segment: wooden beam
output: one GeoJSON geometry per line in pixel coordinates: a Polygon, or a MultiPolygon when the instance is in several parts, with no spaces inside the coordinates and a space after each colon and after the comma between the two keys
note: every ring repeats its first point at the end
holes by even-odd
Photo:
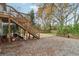
{"type": "Polygon", "coordinates": [[[26,38],[27,36],[26,35],[26,31],[24,29],[24,40],[28,39],[26,38]]]}
{"type": "Polygon", "coordinates": [[[10,25],[11,21],[9,17],[8,23],[9,21],[8,28],[8,40],[10,44],[11,40],[10,38],[11,36],[10,37],[11,33],[11,29],[10,25]]]}
{"type": "Polygon", "coordinates": [[[28,39],[30,39],[30,32],[29,35],[28,39]]]}

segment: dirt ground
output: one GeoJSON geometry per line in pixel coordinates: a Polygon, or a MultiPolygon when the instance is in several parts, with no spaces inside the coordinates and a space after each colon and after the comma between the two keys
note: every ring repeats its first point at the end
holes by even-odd
{"type": "Polygon", "coordinates": [[[51,35],[45,34],[41,34],[41,39],[38,40],[34,40],[33,38],[33,40],[19,41],[11,43],[6,43],[1,45],[0,48],[0,55],[3,56],[79,56],[79,40],[77,39],[78,40],[74,39],[61,37],[51,35]]]}

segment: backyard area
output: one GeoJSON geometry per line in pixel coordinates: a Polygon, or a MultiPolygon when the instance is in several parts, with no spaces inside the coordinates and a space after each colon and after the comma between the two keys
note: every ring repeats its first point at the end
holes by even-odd
{"type": "Polygon", "coordinates": [[[79,51],[78,53],[79,49],[79,40],[70,38],[67,38],[56,36],[53,35],[53,37],[50,33],[50,35],[46,34],[40,34],[44,37],[40,37],[42,38],[38,40],[32,40],[30,39],[29,41],[29,39],[25,41],[18,41],[10,43],[7,43],[0,45],[0,55],[9,56],[9,55],[14,56],[66,56],[79,55],[79,51]]]}

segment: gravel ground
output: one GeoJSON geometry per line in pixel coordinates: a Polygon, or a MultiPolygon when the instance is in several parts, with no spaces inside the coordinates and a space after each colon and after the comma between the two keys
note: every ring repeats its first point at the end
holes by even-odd
{"type": "Polygon", "coordinates": [[[1,49],[0,54],[2,56],[79,56],[79,40],[77,39],[66,38],[62,37],[55,36],[51,36],[49,37],[45,37],[47,38],[43,37],[41,39],[37,40],[33,40],[19,41],[8,44],[9,43],[3,44],[0,46],[1,49]]]}

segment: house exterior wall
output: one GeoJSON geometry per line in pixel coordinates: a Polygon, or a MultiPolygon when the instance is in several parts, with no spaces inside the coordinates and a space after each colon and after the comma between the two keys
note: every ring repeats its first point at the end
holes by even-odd
{"type": "Polygon", "coordinates": [[[0,3],[0,12],[6,11],[6,4],[4,3],[0,3]]]}
{"type": "MultiPolygon", "coordinates": [[[[3,23],[3,35],[7,35],[9,31],[9,25],[8,27],[9,23],[3,23]]],[[[10,33],[15,33],[15,32],[19,30],[17,28],[16,30],[16,25],[14,23],[10,23],[10,33]]]]}
{"type": "MultiPolygon", "coordinates": [[[[3,23],[0,19],[0,36],[7,35],[8,33],[8,24],[10,23],[3,23]]],[[[14,33],[19,30],[17,28],[16,30],[16,25],[12,23],[10,24],[11,28],[11,33],[14,33]]]]}

